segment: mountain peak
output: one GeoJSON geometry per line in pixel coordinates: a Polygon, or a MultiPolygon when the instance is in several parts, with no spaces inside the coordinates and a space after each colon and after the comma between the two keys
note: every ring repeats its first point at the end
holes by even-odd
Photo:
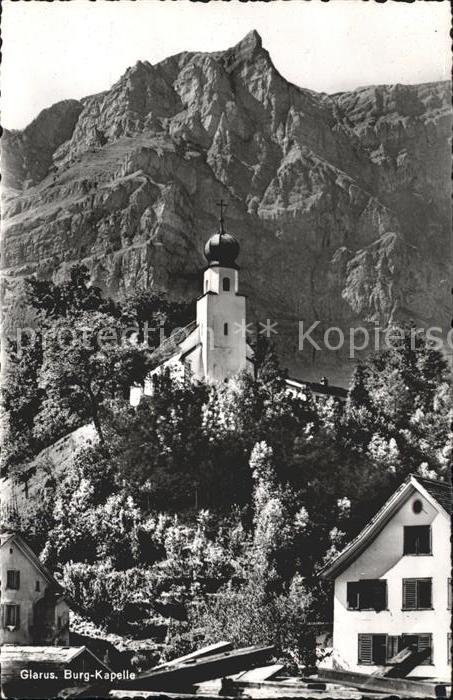
{"type": "Polygon", "coordinates": [[[245,36],[238,45],[242,45],[249,48],[253,50],[262,48],[262,39],[260,35],[257,30],[254,29],[249,32],[245,36]]]}
{"type": "Polygon", "coordinates": [[[243,54],[250,54],[252,55],[256,52],[262,49],[262,39],[259,33],[255,30],[252,30],[246,34],[233,48],[234,51],[238,51],[243,54]]]}
{"type": "Polygon", "coordinates": [[[250,30],[236,45],[224,52],[228,56],[232,55],[239,59],[252,58],[262,50],[262,40],[260,34],[255,30],[250,30]]]}

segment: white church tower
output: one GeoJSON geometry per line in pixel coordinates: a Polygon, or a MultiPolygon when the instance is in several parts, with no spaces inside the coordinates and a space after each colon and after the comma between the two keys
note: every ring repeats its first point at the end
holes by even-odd
{"type": "Polygon", "coordinates": [[[243,371],[254,374],[253,351],[247,342],[246,331],[246,297],[239,293],[239,266],[235,263],[241,248],[235,237],[225,231],[223,212],[224,204],[220,202],[219,230],[207,242],[204,250],[208,265],[204,271],[202,296],[197,299],[196,320],[190,324],[184,337],[176,342],[170,338],[162,343],[158,351],[163,356],[161,364],[153,370],[146,380],[143,387],[136,386],[131,387],[130,398],[131,405],[138,405],[143,395],[152,395],[153,391],[152,375],[167,368],[174,377],[181,377],[189,370],[193,380],[203,380],[209,382],[224,382],[243,371]]]}
{"type": "Polygon", "coordinates": [[[223,206],[221,202],[221,212],[218,232],[209,239],[205,247],[205,255],[209,266],[204,270],[203,295],[197,300],[197,323],[201,348],[202,373],[207,381],[221,382],[247,369],[247,345],[245,329],[246,325],[246,297],[239,293],[239,269],[236,262],[240,249],[238,241],[224,229],[223,206]]]}

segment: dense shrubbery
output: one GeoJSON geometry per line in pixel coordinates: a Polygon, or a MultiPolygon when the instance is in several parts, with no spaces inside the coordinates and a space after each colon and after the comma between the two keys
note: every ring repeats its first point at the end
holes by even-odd
{"type": "Polygon", "coordinates": [[[152,352],[160,343],[162,330],[167,334],[178,327],[186,325],[193,312],[192,305],[171,302],[161,293],[138,291],[121,303],[103,297],[100,289],[89,284],[89,272],[82,264],[71,268],[69,279],[61,284],[32,278],[26,279],[16,295],[15,303],[6,320],[5,342],[8,359],[2,378],[2,407],[6,417],[3,433],[2,472],[23,478],[23,462],[35,455],[43,448],[87,421],[92,420],[103,442],[103,410],[115,398],[124,398],[131,383],[142,380],[153,364],[152,352]],[[124,338],[130,338],[133,333],[136,343],[123,342],[124,338]],[[146,327],[147,343],[142,343],[146,327]]]}
{"type": "MultiPolygon", "coordinates": [[[[13,362],[3,400],[9,416],[8,466],[11,472],[22,478],[29,469],[25,458],[82,421],[97,418],[100,441],[76,454],[65,474],[54,475],[50,465],[47,487],[29,501],[22,514],[22,528],[44,560],[58,575],[86,616],[107,629],[130,635],[152,634],[159,616],[172,617],[167,636],[166,657],[186,652],[203,642],[227,638],[237,644],[276,643],[278,655],[294,665],[312,665],[314,658],[312,623],[327,619],[330,594],[315,576],[322,565],[338,551],[411,471],[443,479],[449,463],[448,432],[452,409],[445,362],[420,333],[411,348],[409,332],[392,347],[357,367],[346,407],[341,411],[332,399],[321,405],[289,396],[274,357],[260,345],[261,368],[257,379],[244,375],[225,385],[213,387],[173,381],[165,374],[156,378],[154,396],[133,410],[122,397],[131,378],[143,376],[149,358],[144,350],[125,351],[115,344],[95,361],[89,355],[44,355],[38,339],[26,352],[27,361],[13,362]],[[83,388],[73,380],[77,362],[86,381],[83,388]]],[[[62,318],[95,325],[105,313],[117,324],[133,316],[142,328],[145,320],[163,315],[182,325],[185,310],[154,295],[141,294],[122,307],[102,299],[79,270],[63,289],[49,283],[33,283],[34,304],[55,329],[62,318]]]]}

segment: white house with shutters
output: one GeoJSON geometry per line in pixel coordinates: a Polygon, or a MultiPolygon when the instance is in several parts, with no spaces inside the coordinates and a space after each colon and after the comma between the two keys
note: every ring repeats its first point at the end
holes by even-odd
{"type": "Polygon", "coordinates": [[[409,677],[423,677],[449,681],[451,677],[451,554],[450,536],[451,491],[450,484],[410,475],[353,541],[328,565],[321,572],[321,578],[334,580],[333,666],[351,671],[370,673],[391,665],[396,654],[408,648],[417,653],[417,664],[409,673],[409,677]]]}
{"type": "Polygon", "coordinates": [[[12,532],[0,532],[0,645],[12,644],[17,645],[55,645],[67,646],[69,642],[69,608],[62,588],[19,534],[12,532]]]}

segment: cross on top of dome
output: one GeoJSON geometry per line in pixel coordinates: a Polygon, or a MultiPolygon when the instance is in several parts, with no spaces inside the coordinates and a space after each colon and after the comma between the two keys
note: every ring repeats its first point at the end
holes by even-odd
{"type": "Polygon", "coordinates": [[[208,240],[205,246],[205,256],[210,266],[217,266],[238,268],[235,261],[239,254],[240,248],[239,244],[236,238],[230,234],[225,232],[224,211],[227,205],[222,199],[216,204],[220,207],[219,224],[219,231],[208,240]]]}

